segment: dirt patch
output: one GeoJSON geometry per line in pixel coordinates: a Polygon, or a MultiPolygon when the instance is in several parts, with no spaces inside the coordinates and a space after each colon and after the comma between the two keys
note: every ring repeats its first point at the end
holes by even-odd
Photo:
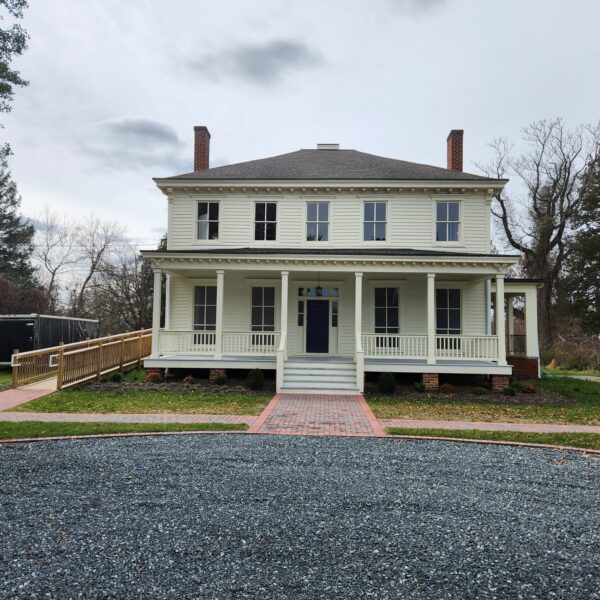
{"type": "Polygon", "coordinates": [[[208,393],[220,395],[226,395],[232,393],[242,393],[246,395],[263,395],[275,391],[274,385],[268,385],[272,382],[265,382],[265,386],[263,390],[254,391],[249,389],[241,382],[232,382],[225,385],[217,385],[206,382],[183,383],[182,381],[168,381],[155,383],[145,382],[117,382],[101,381],[80,386],[74,389],[102,392],[118,392],[122,393],[135,392],[191,393],[208,393]]]}

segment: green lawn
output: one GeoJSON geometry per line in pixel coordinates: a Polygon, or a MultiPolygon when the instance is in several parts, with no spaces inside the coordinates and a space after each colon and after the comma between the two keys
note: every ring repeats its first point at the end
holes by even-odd
{"type": "Polygon", "coordinates": [[[248,428],[246,424],[231,424],[211,423],[189,424],[154,424],[112,423],[96,423],[42,422],[26,421],[24,422],[0,422],[0,439],[30,438],[120,433],[171,432],[200,431],[244,431],[248,428]]]}
{"type": "Polygon", "coordinates": [[[101,392],[82,389],[72,389],[61,391],[16,407],[12,410],[24,412],[32,411],[36,412],[129,413],[186,413],[256,415],[260,413],[271,398],[270,394],[219,393],[195,391],[186,392],[152,391],[117,391],[101,392]]]}
{"type": "Polygon", "coordinates": [[[573,375],[580,376],[589,376],[600,377],[600,371],[596,370],[586,370],[582,371],[578,370],[570,370],[557,368],[555,369],[542,368],[542,373],[546,375],[554,377],[557,376],[573,375]]]}
{"type": "Polygon", "coordinates": [[[482,401],[462,401],[458,395],[452,398],[436,397],[427,397],[426,394],[394,397],[388,396],[369,397],[368,402],[377,418],[395,418],[451,420],[525,422],[600,424],[600,383],[577,380],[566,377],[560,378],[544,378],[534,383],[540,388],[553,393],[565,399],[565,404],[528,404],[526,395],[517,395],[522,404],[513,403],[514,398],[508,399],[500,395],[486,395],[482,401]]]}
{"type": "Polygon", "coordinates": [[[9,369],[0,369],[0,391],[5,391],[3,390],[9,389],[12,383],[12,371],[9,369]]]}
{"type": "Polygon", "coordinates": [[[400,435],[423,436],[446,438],[454,438],[480,440],[487,440],[508,441],[557,445],[600,450],[600,434],[574,433],[542,433],[508,432],[469,430],[408,429],[400,428],[386,428],[387,435],[400,435]]]}

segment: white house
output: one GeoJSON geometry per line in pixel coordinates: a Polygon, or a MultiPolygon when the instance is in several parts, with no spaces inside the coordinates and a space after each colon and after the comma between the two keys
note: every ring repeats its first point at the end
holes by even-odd
{"type": "Polygon", "coordinates": [[[505,280],[505,273],[519,258],[490,252],[491,199],[507,182],[466,173],[462,169],[462,130],[453,130],[448,137],[448,168],[412,163],[325,144],[273,157],[209,169],[210,135],[206,127],[195,127],[195,171],[154,181],[168,199],[168,250],[143,252],[154,268],[155,282],[152,355],[145,361],[146,368],[276,369],[278,390],[362,391],[365,371],[421,373],[427,388],[437,387],[439,374],[489,374],[496,389],[506,384],[514,366],[538,374],[536,282],[505,280]],[[525,334],[514,334],[513,295],[525,299],[525,334]],[[166,280],[165,324],[160,328],[162,274],[166,280]],[[492,315],[493,295],[509,308],[492,315]]]}

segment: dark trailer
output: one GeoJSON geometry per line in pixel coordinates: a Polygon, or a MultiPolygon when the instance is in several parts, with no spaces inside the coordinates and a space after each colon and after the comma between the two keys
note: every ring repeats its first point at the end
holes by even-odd
{"type": "Polygon", "coordinates": [[[99,321],[97,320],[35,314],[25,315],[0,315],[0,364],[10,364],[13,351],[17,349],[22,352],[40,349],[58,345],[62,342],[66,344],[85,340],[87,338],[97,338],[99,334],[99,321]]]}

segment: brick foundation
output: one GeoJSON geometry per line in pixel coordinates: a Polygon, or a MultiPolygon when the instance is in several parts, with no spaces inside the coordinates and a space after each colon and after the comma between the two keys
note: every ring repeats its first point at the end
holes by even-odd
{"type": "Polygon", "coordinates": [[[509,386],[510,381],[510,377],[507,375],[492,375],[490,378],[490,382],[491,392],[498,393],[502,392],[505,387],[509,386]]]}
{"type": "Polygon", "coordinates": [[[164,375],[164,370],[157,368],[146,368],[145,371],[145,381],[154,381],[161,380],[164,375]]]}
{"type": "Polygon", "coordinates": [[[426,391],[437,391],[439,387],[439,375],[436,373],[423,373],[422,376],[422,382],[424,386],[426,391]]]}
{"type": "Polygon", "coordinates": [[[218,376],[225,373],[225,369],[221,369],[219,368],[217,369],[211,369],[209,373],[209,380],[212,384],[218,376]]]}
{"type": "Polygon", "coordinates": [[[507,356],[507,363],[513,366],[513,377],[520,379],[539,379],[539,358],[533,358],[517,356],[507,356]]]}

